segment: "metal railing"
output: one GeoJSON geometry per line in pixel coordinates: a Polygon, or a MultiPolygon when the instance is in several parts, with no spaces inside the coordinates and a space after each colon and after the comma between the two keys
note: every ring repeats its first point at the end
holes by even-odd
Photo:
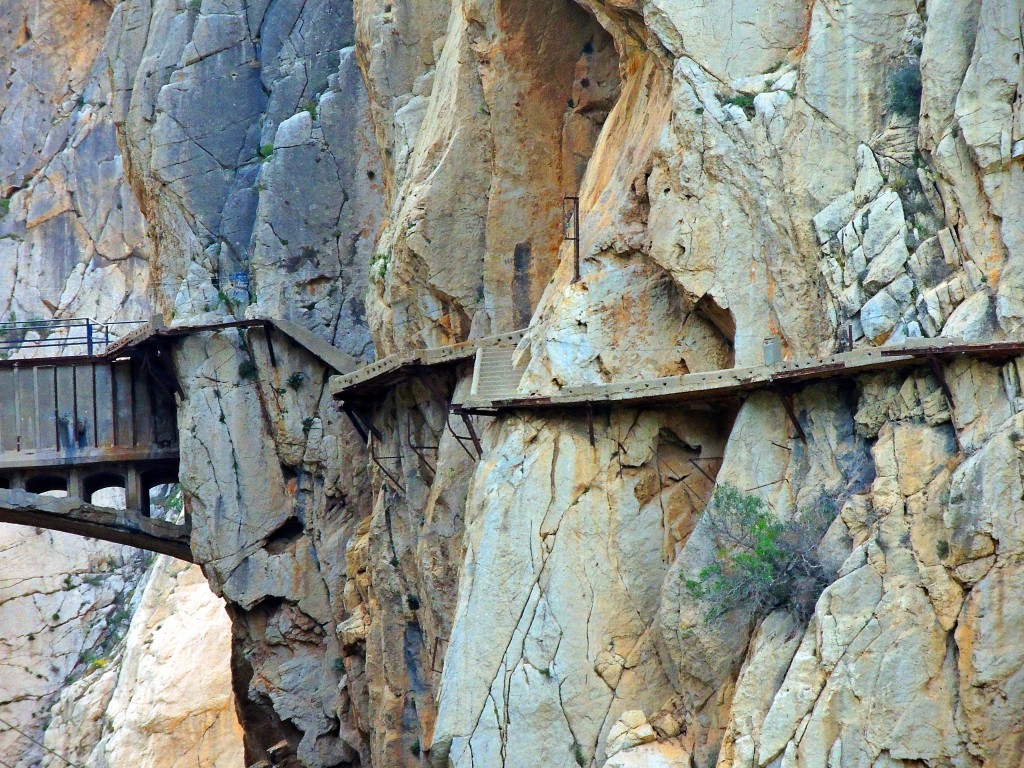
{"type": "Polygon", "coordinates": [[[102,354],[109,344],[135,327],[144,325],[146,321],[116,321],[100,323],[90,318],[60,318],[48,320],[9,321],[0,323],[0,358],[7,358],[13,353],[41,349],[58,349],[64,352],[91,356],[102,354]]]}

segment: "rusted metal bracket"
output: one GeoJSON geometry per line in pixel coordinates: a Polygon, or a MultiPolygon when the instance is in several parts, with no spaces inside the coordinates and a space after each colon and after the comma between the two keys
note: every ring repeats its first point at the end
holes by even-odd
{"type": "Polygon", "coordinates": [[[344,402],[341,407],[364,442],[368,442],[371,435],[376,437],[379,441],[383,439],[382,434],[375,428],[370,419],[363,420],[353,406],[344,402]]]}
{"type": "Polygon", "coordinates": [[[397,477],[384,466],[381,460],[401,460],[402,456],[379,456],[376,452],[376,441],[371,437],[368,442],[369,445],[370,457],[373,462],[387,478],[395,489],[404,496],[406,493],[405,489],[400,482],[397,477]]]}
{"type": "Polygon", "coordinates": [[[446,420],[446,425],[449,431],[456,439],[466,452],[469,457],[475,460],[481,458],[483,454],[482,445],[476,433],[474,426],[470,417],[460,406],[452,405],[446,420]],[[450,418],[453,413],[460,416],[466,426],[468,431],[468,435],[461,435],[457,433],[451,425],[450,418]],[[466,446],[467,441],[472,443],[477,453],[477,457],[473,455],[466,446]]]}
{"type": "Polygon", "coordinates": [[[692,465],[706,478],[712,483],[716,483],[716,479],[713,477],[700,466],[698,462],[703,461],[719,461],[723,460],[723,457],[696,457],[688,459],[688,462],[692,465]]]}
{"type": "Polygon", "coordinates": [[[946,378],[944,369],[939,360],[935,355],[929,354],[927,358],[929,365],[934,376],[938,382],[949,407],[951,414],[954,409],[954,400],[953,395],[946,378]]]}
{"type": "Polygon", "coordinates": [[[273,327],[268,321],[263,327],[266,345],[267,345],[268,355],[272,368],[277,368],[277,361],[272,339],[273,327]]]}
{"type": "Polygon", "coordinates": [[[807,444],[807,439],[806,434],[797,417],[794,407],[792,393],[780,387],[776,387],[775,391],[779,398],[790,420],[794,426],[801,441],[807,444]]]}
{"type": "Polygon", "coordinates": [[[426,466],[430,471],[432,475],[436,475],[436,468],[429,460],[426,453],[428,451],[436,451],[439,445],[418,445],[413,442],[413,436],[414,426],[412,416],[412,411],[407,412],[409,439],[409,447],[426,466]]]}

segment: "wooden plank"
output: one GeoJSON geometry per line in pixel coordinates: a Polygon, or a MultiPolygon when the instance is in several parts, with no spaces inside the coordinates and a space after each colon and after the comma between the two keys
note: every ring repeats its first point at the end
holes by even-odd
{"type": "Polygon", "coordinates": [[[97,437],[97,427],[95,395],[95,364],[80,364],[74,366],[75,376],[75,396],[78,437],[78,448],[94,448],[98,446],[97,437]]]}
{"type": "Polygon", "coordinates": [[[134,360],[131,365],[132,386],[134,406],[135,444],[144,446],[151,445],[155,442],[155,417],[151,392],[151,377],[143,370],[140,362],[134,360]]]}
{"type": "Polygon", "coordinates": [[[38,430],[37,448],[57,450],[58,444],[57,403],[55,366],[34,368],[35,377],[38,430]]]}
{"type": "Polygon", "coordinates": [[[135,416],[132,365],[130,360],[111,363],[111,367],[113,371],[113,406],[115,414],[114,421],[114,445],[119,446],[131,446],[136,444],[135,437],[135,416]]]}
{"type": "Polygon", "coordinates": [[[112,366],[108,364],[95,364],[93,370],[95,435],[95,447],[112,447],[116,445],[115,438],[115,427],[116,413],[114,401],[114,387],[112,366]]]}
{"type": "Polygon", "coordinates": [[[17,390],[16,378],[18,370],[12,369],[0,369],[0,397],[4,398],[0,404],[0,452],[12,452],[17,450],[18,422],[17,402],[16,398],[17,390]]]}
{"type": "Polygon", "coordinates": [[[73,451],[78,447],[77,420],[75,394],[75,366],[61,366],[55,368],[57,425],[59,441],[58,448],[65,451],[73,451]]]}
{"type": "Polygon", "coordinates": [[[18,432],[20,440],[19,449],[23,451],[35,451],[38,426],[37,419],[34,369],[19,369],[17,373],[18,422],[18,432]]]}

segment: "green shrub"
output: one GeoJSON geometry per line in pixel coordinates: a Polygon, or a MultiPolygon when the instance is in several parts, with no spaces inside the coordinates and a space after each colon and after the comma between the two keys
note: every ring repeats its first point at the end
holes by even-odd
{"type": "Polygon", "coordinates": [[[754,105],[754,95],[740,93],[733,97],[724,100],[724,103],[738,106],[745,110],[753,109],[754,105]]]}
{"type": "Polygon", "coordinates": [[[912,62],[897,70],[892,77],[889,87],[889,106],[894,113],[906,117],[917,117],[919,113],[922,94],[922,86],[920,69],[918,62],[912,62]]]}
{"type": "Polygon", "coordinates": [[[11,202],[10,198],[0,198],[0,218],[4,217],[10,212],[11,202]]]}
{"type": "Polygon", "coordinates": [[[290,374],[286,382],[287,386],[296,391],[302,387],[306,377],[304,373],[300,371],[295,371],[290,374]]]}
{"type": "Polygon", "coordinates": [[[418,757],[420,755],[421,749],[420,741],[417,739],[412,742],[409,748],[410,752],[414,757],[418,757]]]}
{"type": "Polygon", "coordinates": [[[255,363],[251,358],[246,357],[239,363],[238,370],[238,375],[240,379],[247,381],[253,380],[257,377],[258,371],[257,365],[255,363]]]}
{"type": "Polygon", "coordinates": [[[260,157],[264,160],[268,160],[272,157],[274,150],[274,145],[269,143],[261,145],[258,151],[260,157]]]}
{"type": "Polygon", "coordinates": [[[762,616],[779,607],[784,607],[800,621],[806,621],[812,613],[818,597],[831,580],[825,567],[816,556],[816,548],[835,515],[834,505],[820,503],[791,521],[779,521],[766,507],[759,497],[744,494],[733,486],[723,484],[717,488],[705,514],[717,547],[714,562],[702,570],[697,579],[685,581],[689,593],[707,604],[706,618],[710,621],[721,617],[739,607],[747,608],[756,616],[762,616]]]}

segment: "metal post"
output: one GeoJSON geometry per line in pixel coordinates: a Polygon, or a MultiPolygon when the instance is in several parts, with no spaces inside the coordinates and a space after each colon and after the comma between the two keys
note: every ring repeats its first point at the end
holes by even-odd
{"type": "Polygon", "coordinates": [[[93,334],[91,320],[87,318],[86,321],[86,331],[87,353],[89,357],[93,356],[93,334]]]}
{"type": "Polygon", "coordinates": [[[580,205],[578,196],[568,196],[563,199],[563,212],[565,212],[565,202],[572,202],[572,211],[571,215],[573,227],[573,232],[572,236],[566,236],[565,239],[570,240],[574,243],[574,264],[573,283],[577,282],[580,278],[580,228],[579,215],[580,205]]]}

